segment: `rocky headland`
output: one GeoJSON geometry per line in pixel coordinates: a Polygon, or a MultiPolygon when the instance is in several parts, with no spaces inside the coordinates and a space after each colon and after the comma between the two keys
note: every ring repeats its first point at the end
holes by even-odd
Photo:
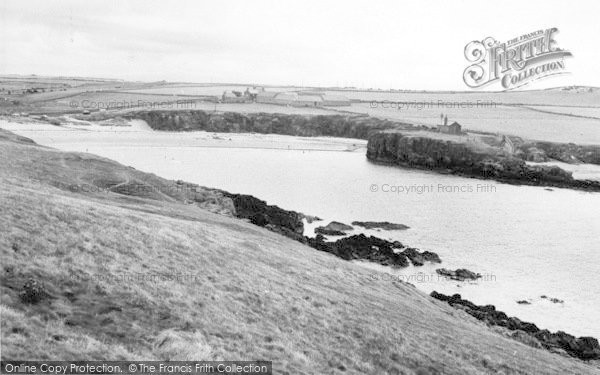
{"type": "Polygon", "coordinates": [[[369,138],[367,150],[367,157],[370,161],[398,166],[423,169],[483,179],[491,179],[506,183],[579,189],[591,191],[600,191],[600,181],[574,179],[571,173],[555,166],[530,166],[522,159],[495,147],[478,147],[457,139],[447,139],[424,136],[421,131],[418,135],[394,130],[376,133],[369,138]]]}

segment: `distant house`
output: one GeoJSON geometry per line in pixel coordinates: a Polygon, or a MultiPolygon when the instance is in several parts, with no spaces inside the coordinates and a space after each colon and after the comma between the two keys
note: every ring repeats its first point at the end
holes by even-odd
{"type": "Polygon", "coordinates": [[[228,103],[236,103],[245,102],[247,99],[247,97],[242,96],[242,93],[238,91],[224,91],[221,97],[221,102],[228,103]]]}
{"type": "Polygon", "coordinates": [[[244,96],[248,98],[253,101],[256,101],[259,91],[255,88],[247,88],[244,92],[244,96]]]}
{"type": "Polygon", "coordinates": [[[455,121],[450,125],[438,125],[437,128],[440,133],[451,134],[458,135],[462,134],[461,125],[455,121]]]}

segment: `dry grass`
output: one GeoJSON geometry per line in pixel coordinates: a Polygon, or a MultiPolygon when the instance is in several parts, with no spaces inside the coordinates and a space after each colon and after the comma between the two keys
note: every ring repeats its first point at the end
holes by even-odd
{"type": "Polygon", "coordinates": [[[86,168],[90,175],[106,173],[96,167],[104,163],[123,174],[127,168],[100,158],[60,152],[22,142],[5,131],[0,131],[0,222],[2,358],[37,359],[119,359],[272,360],[277,374],[582,374],[599,372],[586,364],[525,345],[501,336],[462,312],[432,299],[405,283],[374,281],[370,271],[234,218],[215,214],[164,196],[130,197],[112,193],[92,194],[66,191],[52,186],[54,178],[80,179],[79,171],[86,168]],[[44,285],[50,297],[36,304],[24,304],[18,296],[24,282],[32,277],[44,285]],[[153,275],[187,276],[179,279],[148,279],[153,275]],[[142,274],[145,278],[125,278],[142,274]]]}

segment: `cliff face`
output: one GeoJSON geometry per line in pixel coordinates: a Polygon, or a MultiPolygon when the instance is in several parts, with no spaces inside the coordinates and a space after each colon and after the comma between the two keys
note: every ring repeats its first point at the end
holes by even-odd
{"type": "Polygon", "coordinates": [[[410,137],[398,132],[392,132],[388,133],[381,133],[372,135],[369,139],[367,149],[367,158],[371,160],[396,164],[403,164],[413,167],[424,167],[432,169],[452,168],[459,165],[472,165],[485,159],[487,155],[476,153],[471,150],[464,144],[451,142],[425,137],[410,137]]]}
{"type": "Polygon", "coordinates": [[[231,112],[209,112],[198,110],[188,111],[143,111],[128,113],[125,117],[133,119],[143,119],[153,130],[174,131],[200,131],[246,133],[250,132],[302,136],[327,136],[366,139],[372,134],[378,131],[411,125],[364,116],[324,115],[310,116],[266,113],[246,114],[231,112]]]}
{"type": "Polygon", "coordinates": [[[532,185],[564,187],[600,191],[600,182],[573,179],[572,174],[558,167],[544,166],[528,166],[523,159],[508,156],[500,152],[496,153],[490,153],[475,150],[466,144],[424,137],[407,136],[399,132],[383,132],[370,136],[368,142],[367,158],[372,161],[398,165],[408,167],[450,172],[456,174],[485,179],[493,179],[503,182],[532,185]]]}
{"type": "MultiPolygon", "coordinates": [[[[475,149],[468,144],[439,139],[434,136],[406,136],[399,132],[427,128],[409,124],[359,115],[298,115],[267,113],[246,114],[234,112],[217,112],[197,110],[175,111],[162,111],[150,110],[129,112],[121,116],[128,119],[140,119],[146,121],[152,129],[164,131],[196,131],[275,134],[299,136],[326,136],[363,139],[369,139],[367,156],[369,160],[432,170],[445,171],[463,175],[512,183],[575,188],[600,191],[600,182],[575,180],[570,173],[557,167],[527,165],[525,161],[546,161],[550,158],[572,163],[577,162],[600,163],[597,146],[584,146],[524,141],[520,139],[513,139],[515,151],[509,155],[489,137],[482,141],[488,145],[481,149],[475,149]]],[[[86,119],[94,121],[106,119],[115,115],[97,113],[86,119]]]]}
{"type": "MultiPolygon", "coordinates": [[[[427,128],[411,124],[387,120],[361,115],[298,115],[270,113],[258,113],[248,114],[233,112],[220,112],[196,110],[171,111],[167,110],[132,111],[120,117],[130,119],[140,119],[146,121],[152,129],[163,131],[196,131],[275,134],[299,136],[327,136],[362,139],[367,139],[378,131],[393,129],[410,129],[427,128]]],[[[600,146],[586,146],[571,144],[525,140],[518,137],[510,137],[515,147],[514,157],[529,161],[540,161],[557,160],[569,163],[585,163],[600,164],[600,146]]],[[[80,119],[87,120],[104,120],[115,115],[108,113],[96,113],[80,119]]],[[[456,146],[448,146],[459,152],[460,145],[456,146]]],[[[486,142],[491,142],[489,136],[486,142]]],[[[421,146],[426,146],[426,141],[421,146]]]]}

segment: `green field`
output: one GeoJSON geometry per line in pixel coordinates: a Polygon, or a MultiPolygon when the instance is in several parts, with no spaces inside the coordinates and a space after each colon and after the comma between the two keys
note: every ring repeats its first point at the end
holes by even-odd
{"type": "MultiPolygon", "coordinates": [[[[440,117],[441,112],[447,115],[450,123],[457,121],[467,130],[514,135],[529,139],[550,141],[562,143],[571,142],[579,144],[600,144],[600,119],[569,116],[559,113],[550,113],[552,107],[542,107],[544,112],[523,106],[499,105],[495,106],[464,108],[461,103],[413,102],[393,104],[377,102],[378,103],[353,103],[350,108],[344,107],[345,111],[367,114],[371,116],[391,119],[430,126],[435,126],[441,124],[440,117]]],[[[581,108],[582,112],[578,112],[579,108],[569,107],[570,111],[577,113],[587,113],[595,109],[587,108],[581,108]]]]}

